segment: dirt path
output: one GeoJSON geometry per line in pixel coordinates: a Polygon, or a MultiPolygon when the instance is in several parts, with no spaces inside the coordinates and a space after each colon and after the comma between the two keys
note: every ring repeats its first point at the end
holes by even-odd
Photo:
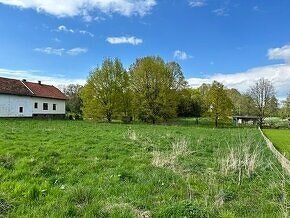
{"type": "Polygon", "coordinates": [[[267,144],[267,145],[272,152],[276,157],[281,164],[284,169],[290,174],[290,161],[276,149],[272,142],[267,138],[260,128],[259,129],[267,144]]]}

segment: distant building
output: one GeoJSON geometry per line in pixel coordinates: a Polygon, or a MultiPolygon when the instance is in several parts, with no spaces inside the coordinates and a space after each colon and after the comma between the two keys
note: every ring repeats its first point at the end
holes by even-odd
{"type": "Polygon", "coordinates": [[[42,84],[40,80],[38,83],[27,82],[26,80],[19,80],[4,78],[0,77],[0,117],[42,117],[61,118],[65,118],[65,105],[66,97],[60,90],[53,86],[42,84]]]}
{"type": "Polygon", "coordinates": [[[233,116],[233,122],[236,126],[239,125],[244,125],[242,124],[251,125],[257,125],[259,121],[259,117],[255,116],[233,116]]]}

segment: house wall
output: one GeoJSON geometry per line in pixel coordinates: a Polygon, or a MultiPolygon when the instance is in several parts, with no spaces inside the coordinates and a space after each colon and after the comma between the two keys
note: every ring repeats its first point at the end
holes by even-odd
{"type": "Polygon", "coordinates": [[[32,97],[32,104],[31,102],[32,108],[32,113],[35,114],[41,114],[39,115],[48,114],[65,114],[65,100],[61,100],[53,99],[46,98],[32,97]],[[43,110],[43,103],[48,103],[48,110],[43,110]],[[38,104],[38,108],[34,108],[34,104],[37,102],[38,104]],[[53,104],[56,104],[56,110],[53,110],[53,104]]]}
{"type": "Polygon", "coordinates": [[[32,117],[32,101],[31,97],[27,96],[22,96],[10,95],[0,94],[0,117],[32,117]],[[20,113],[19,110],[20,107],[23,107],[23,113],[20,113]]]}

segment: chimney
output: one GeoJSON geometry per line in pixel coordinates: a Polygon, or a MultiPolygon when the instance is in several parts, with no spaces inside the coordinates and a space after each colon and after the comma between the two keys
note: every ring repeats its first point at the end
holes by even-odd
{"type": "Polygon", "coordinates": [[[26,79],[23,79],[22,82],[26,82],[26,79]]]}
{"type": "Polygon", "coordinates": [[[38,84],[41,85],[41,81],[38,81],[38,84]]]}

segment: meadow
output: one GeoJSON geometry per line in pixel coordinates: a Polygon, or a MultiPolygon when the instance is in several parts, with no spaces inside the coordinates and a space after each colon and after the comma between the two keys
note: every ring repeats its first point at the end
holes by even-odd
{"type": "Polygon", "coordinates": [[[265,134],[272,142],[279,151],[287,157],[290,158],[290,130],[284,129],[285,130],[273,129],[266,129],[264,130],[263,130],[265,134]]]}
{"type": "Polygon", "coordinates": [[[200,127],[191,125],[181,125],[111,124],[81,121],[4,120],[0,120],[0,217],[147,217],[284,217],[288,216],[289,199],[287,195],[290,189],[289,179],[266,146],[257,129],[200,127]]]}

